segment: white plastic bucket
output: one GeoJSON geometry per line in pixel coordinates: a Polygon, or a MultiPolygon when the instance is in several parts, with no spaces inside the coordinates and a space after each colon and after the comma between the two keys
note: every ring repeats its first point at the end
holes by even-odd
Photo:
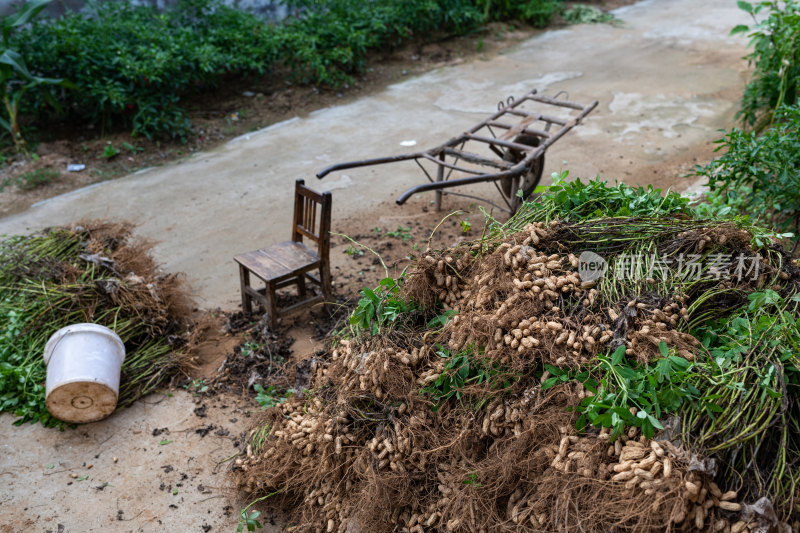
{"type": "Polygon", "coordinates": [[[83,323],[65,327],[52,334],[45,347],[44,360],[47,367],[46,392],[46,405],[49,412],[58,419],[73,423],[85,423],[99,420],[111,414],[117,406],[121,366],[125,358],[125,347],[119,336],[109,328],[97,324],[83,323]]]}

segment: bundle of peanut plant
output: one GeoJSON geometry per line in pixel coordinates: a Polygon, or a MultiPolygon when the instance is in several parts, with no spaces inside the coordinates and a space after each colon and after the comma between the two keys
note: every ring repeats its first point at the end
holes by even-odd
{"type": "Polygon", "coordinates": [[[161,273],[150,255],[151,244],[134,238],[129,224],[98,221],[92,221],[81,225],[53,228],[28,236],[6,237],[0,244],[0,315],[6,327],[0,336],[0,409],[19,417],[17,423],[39,421],[45,425],[61,425],[47,411],[45,405],[45,366],[42,354],[47,340],[57,329],[76,323],[89,322],[107,326],[117,333],[125,344],[126,356],[122,369],[118,406],[123,407],[165,383],[187,363],[180,349],[189,321],[191,306],[178,275],[161,273]]]}

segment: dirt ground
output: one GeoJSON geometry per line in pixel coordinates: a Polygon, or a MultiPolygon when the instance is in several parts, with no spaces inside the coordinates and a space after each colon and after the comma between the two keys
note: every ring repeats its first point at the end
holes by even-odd
{"type": "MultiPolygon", "coordinates": [[[[189,390],[176,390],[168,393],[151,395],[105,421],[59,432],[26,425],[14,429],[14,443],[27,442],[28,446],[9,450],[11,443],[4,443],[0,471],[4,486],[0,532],[40,531],[145,531],[168,530],[199,531],[234,531],[238,512],[247,503],[238,501],[227,485],[225,460],[238,452],[240,443],[258,406],[251,400],[226,395],[206,398],[189,390]]],[[[4,427],[10,428],[10,417],[3,416],[4,427]]]]}
{"type": "MultiPolygon", "coordinates": [[[[147,397],[104,421],[61,432],[30,426],[12,427],[12,417],[0,414],[0,476],[6,489],[0,492],[0,532],[35,531],[235,531],[239,512],[246,504],[228,484],[225,474],[260,408],[241,386],[203,390],[243,338],[224,329],[221,310],[214,312],[218,320],[209,322],[206,340],[197,353],[197,369],[180,387],[147,397]]],[[[564,152],[581,175],[610,171],[626,181],[664,186],[686,186],[680,175],[709,158],[718,127],[731,120],[739,96],[744,69],[741,43],[727,49],[720,28],[717,42],[688,46],[685,54],[700,78],[710,71],[723,74],[718,89],[686,99],[658,98],[658,94],[638,106],[635,95],[644,91],[648,75],[675,65],[657,65],[650,49],[625,49],[625,31],[619,32],[619,55],[593,67],[606,73],[598,89],[610,94],[603,104],[609,118],[584,125],[564,152]],[[694,124],[710,107],[716,101],[715,115],[700,127],[694,124]],[[626,63],[636,74],[626,78],[626,63]],[[695,129],[702,132],[683,143],[695,129]],[[616,89],[610,80],[619,77],[616,89]]],[[[314,118],[313,110],[341,103],[363,101],[365,96],[422,71],[458,64],[468,70],[497,65],[496,69],[513,69],[505,47],[514,44],[515,54],[537,53],[535,46],[547,48],[563,29],[542,34],[534,46],[527,40],[534,32],[516,29],[482,37],[487,46],[478,54],[472,53],[480,36],[465,37],[462,44],[438,43],[396,52],[398,58],[381,61],[371,85],[369,74],[358,86],[338,93],[295,88],[232,86],[230,99],[222,99],[219,109],[194,117],[208,135],[189,147],[169,146],[160,151],[137,140],[145,151],[120,155],[109,163],[96,157],[106,142],[121,143],[123,137],[89,138],[59,147],[42,145],[38,165],[62,167],[68,162],[86,162],[87,171],[65,175],[43,189],[23,193],[10,188],[0,194],[0,214],[21,213],[36,201],[152,164],[186,156],[184,150],[204,150],[266,124],[296,116],[314,118]],[[86,158],[75,157],[80,143],[89,143],[86,158]],[[241,97],[243,90],[254,90],[254,97],[241,97]],[[226,120],[238,110],[239,121],[226,120]]],[[[381,255],[393,277],[403,270],[420,249],[447,247],[460,239],[479,238],[485,220],[478,205],[469,200],[445,197],[445,212],[434,212],[429,195],[414,197],[401,209],[393,205],[397,187],[387,187],[380,201],[360,206],[356,187],[335,192],[337,199],[351,197],[346,216],[334,216],[334,232],[343,233],[381,255]],[[443,222],[431,237],[444,214],[461,211],[443,222]]],[[[374,286],[385,275],[380,260],[369,251],[336,234],[331,251],[334,287],[341,304],[355,301],[362,286],[374,286]]],[[[319,312],[287,318],[281,325],[280,336],[292,339],[290,365],[321,346],[319,331],[331,323],[319,312]]],[[[719,2],[696,17],[702,21],[687,29],[662,26],[659,38],[679,53],[685,39],[706,38],[689,35],[712,19],[719,2]]],[[[236,285],[212,272],[204,283],[224,287],[223,311],[236,310],[236,285]]],[[[169,250],[178,253],[182,247],[196,269],[208,268],[209,250],[180,243],[169,250]]],[[[436,101],[446,111],[450,101],[469,107],[471,86],[466,82],[436,101]]],[[[57,220],[45,213],[42,219],[14,218],[0,232],[57,220]]],[[[197,235],[213,234],[207,220],[224,216],[214,208],[208,208],[204,222],[191,222],[197,235]]],[[[258,504],[266,531],[279,531],[282,521],[258,504]]],[[[162,235],[170,236],[174,221],[166,224],[155,211],[143,222],[157,225],[162,235]]],[[[90,206],[79,197],[57,217],[90,206]]],[[[651,0],[632,6],[642,10],[665,8],[651,0]]],[[[564,57],[588,52],[578,49],[563,51],[564,57]]],[[[449,68],[442,69],[442,77],[461,75],[449,68]]],[[[252,223],[241,219],[235,224],[240,230],[252,223]]],[[[548,169],[557,170],[561,151],[548,169]]],[[[198,193],[182,184],[184,196],[198,193]]],[[[125,177],[142,182],[146,175],[125,177]]],[[[228,261],[230,253],[214,250],[228,261]]],[[[705,81],[704,89],[717,80],[705,81]]]]}

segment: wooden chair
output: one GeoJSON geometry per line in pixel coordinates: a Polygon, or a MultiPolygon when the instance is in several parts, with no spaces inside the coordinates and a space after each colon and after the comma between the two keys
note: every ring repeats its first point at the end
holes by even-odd
{"type": "Polygon", "coordinates": [[[330,192],[320,194],[304,186],[304,180],[297,180],[295,190],[294,220],[291,240],[265,248],[235,256],[234,260],[239,264],[243,312],[247,315],[252,314],[252,300],[258,302],[269,315],[273,332],[277,327],[278,317],[296,310],[332,298],[329,256],[332,197],[330,192]],[[301,301],[286,308],[279,312],[277,306],[276,289],[296,284],[301,301]],[[320,285],[322,294],[305,299],[307,279],[320,285]],[[250,285],[250,273],[265,283],[265,288],[257,290],[250,285]],[[304,237],[317,244],[315,250],[303,243],[304,237]],[[315,270],[320,270],[318,279],[310,273],[315,270]]]}

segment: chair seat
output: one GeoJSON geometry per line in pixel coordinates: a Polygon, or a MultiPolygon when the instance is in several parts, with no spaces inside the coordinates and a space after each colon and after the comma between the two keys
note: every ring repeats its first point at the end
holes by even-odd
{"type": "Polygon", "coordinates": [[[320,258],[316,252],[301,242],[287,241],[265,248],[241,254],[234,257],[235,261],[263,280],[276,282],[296,276],[302,272],[318,268],[320,264],[320,258]]]}

